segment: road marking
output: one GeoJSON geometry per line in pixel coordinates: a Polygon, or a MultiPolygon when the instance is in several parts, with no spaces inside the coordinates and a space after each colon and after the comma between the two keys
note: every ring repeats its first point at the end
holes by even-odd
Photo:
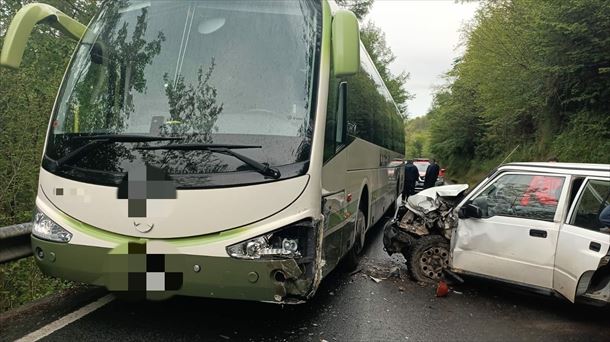
{"type": "Polygon", "coordinates": [[[37,341],[45,337],[75,321],[106,305],[115,299],[115,298],[111,293],[105,296],[51,323],[17,340],[17,342],[24,342],[37,341]]]}

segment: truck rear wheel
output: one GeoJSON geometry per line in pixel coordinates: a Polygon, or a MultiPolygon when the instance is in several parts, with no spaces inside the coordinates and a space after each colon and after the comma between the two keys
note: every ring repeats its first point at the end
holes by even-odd
{"type": "Polygon", "coordinates": [[[444,238],[437,235],[428,235],[417,239],[409,250],[408,256],[405,256],[407,260],[408,272],[413,279],[419,282],[435,283],[440,279],[443,269],[449,267],[449,242],[444,238]]]}

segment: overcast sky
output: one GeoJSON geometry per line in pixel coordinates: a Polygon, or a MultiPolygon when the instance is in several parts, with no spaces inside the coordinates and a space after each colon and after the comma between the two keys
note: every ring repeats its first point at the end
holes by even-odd
{"type": "Polygon", "coordinates": [[[411,76],[405,88],[416,97],[408,103],[409,117],[425,115],[431,104],[432,98],[433,86],[443,84],[442,75],[451,68],[453,60],[461,54],[462,50],[458,48],[462,25],[472,19],[478,5],[477,3],[456,3],[452,0],[376,0],[366,20],[370,19],[385,32],[387,43],[397,57],[391,68],[392,72],[397,73],[404,71],[409,72],[411,76]]]}

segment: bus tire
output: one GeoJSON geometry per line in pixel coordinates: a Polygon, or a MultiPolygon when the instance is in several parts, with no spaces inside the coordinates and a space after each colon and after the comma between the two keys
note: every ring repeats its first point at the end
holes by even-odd
{"type": "Polygon", "coordinates": [[[444,237],[437,235],[428,235],[417,239],[409,250],[407,258],[407,265],[409,274],[411,278],[419,282],[431,283],[435,283],[439,281],[441,277],[443,269],[448,268],[449,264],[449,243],[444,237]]]}
{"type": "Polygon", "coordinates": [[[355,233],[356,234],[354,243],[346,255],[345,260],[345,265],[348,270],[355,270],[358,266],[360,258],[364,248],[364,237],[363,237],[366,232],[366,217],[363,212],[362,209],[358,209],[357,216],[356,220],[355,233]]]}

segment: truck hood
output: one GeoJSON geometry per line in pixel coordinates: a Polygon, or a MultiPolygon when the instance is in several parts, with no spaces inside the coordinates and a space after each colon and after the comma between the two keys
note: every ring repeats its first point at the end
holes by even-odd
{"type": "Polygon", "coordinates": [[[146,199],[146,217],[130,217],[128,211],[128,199],[119,199],[117,187],[102,186],[79,182],[59,177],[41,168],[39,197],[70,217],[102,230],[123,235],[145,238],[180,238],[210,234],[251,224],[269,217],[283,210],[299,198],[307,186],[309,179],[309,175],[268,183],[249,186],[214,189],[200,189],[176,190],[176,199],[146,199]]]}
{"type": "Polygon", "coordinates": [[[434,187],[423,190],[416,194],[409,197],[406,204],[407,208],[416,213],[423,216],[430,212],[438,209],[441,203],[436,199],[439,197],[456,197],[461,195],[464,191],[468,189],[468,184],[455,184],[453,185],[447,185],[434,187]]]}
{"type": "Polygon", "coordinates": [[[434,187],[429,188],[421,191],[416,196],[420,195],[421,196],[429,197],[434,199],[438,196],[443,197],[456,197],[469,188],[469,184],[453,184],[451,185],[446,185],[434,187]]]}

